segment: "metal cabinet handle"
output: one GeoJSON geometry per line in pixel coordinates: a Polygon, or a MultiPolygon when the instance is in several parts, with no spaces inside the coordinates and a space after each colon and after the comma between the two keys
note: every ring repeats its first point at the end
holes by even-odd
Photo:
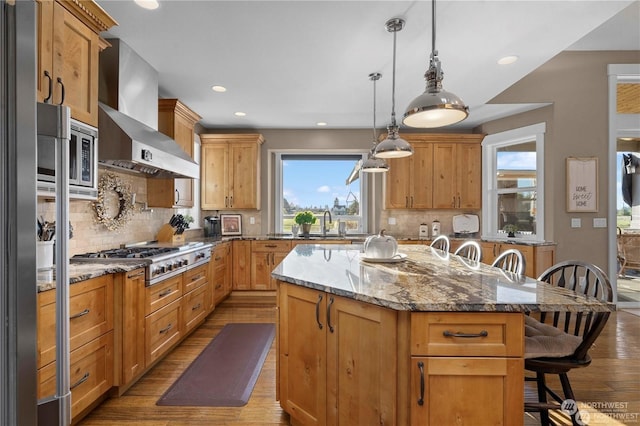
{"type": "Polygon", "coordinates": [[[76,387],[87,381],[91,373],[87,372],[82,376],[84,377],[81,378],[76,382],[70,386],[70,390],[72,390],[76,387]]]}
{"type": "Polygon", "coordinates": [[[488,333],[486,330],[482,330],[480,333],[456,333],[446,330],[443,332],[443,336],[448,337],[470,338],[488,337],[488,333]]]}
{"type": "Polygon", "coordinates": [[[265,244],[265,247],[270,248],[277,248],[278,246],[274,244],[265,244]]]}
{"type": "Polygon", "coordinates": [[[232,195],[228,198],[230,199],[230,203],[229,207],[233,207],[233,195],[232,195]]]}
{"type": "Polygon", "coordinates": [[[42,101],[45,103],[49,103],[51,99],[52,95],[52,86],[53,82],[52,78],[50,74],[46,69],[44,72],[45,77],[49,78],[48,79],[48,93],[47,97],[42,101]]]}
{"type": "Polygon", "coordinates": [[[61,78],[59,77],[57,77],[57,81],[59,85],[60,83],[61,89],[61,99],[59,105],[61,105],[64,103],[65,95],[65,88],[61,78]]]}
{"type": "Polygon", "coordinates": [[[172,289],[170,288],[161,293],[159,293],[158,297],[161,298],[166,296],[172,293],[172,289]]]}
{"type": "Polygon", "coordinates": [[[87,308],[82,311],[78,313],[71,316],[70,315],[70,319],[73,319],[81,317],[86,315],[90,313],[90,310],[87,308]]]}
{"type": "Polygon", "coordinates": [[[454,208],[456,207],[456,203],[455,196],[453,196],[452,201],[452,207],[454,208]]]}
{"type": "Polygon", "coordinates": [[[178,189],[175,189],[175,193],[174,204],[178,204],[178,203],[180,199],[180,194],[178,189]]]}
{"type": "Polygon", "coordinates": [[[405,198],[405,207],[409,207],[409,198],[407,195],[405,198]]]}
{"type": "Polygon", "coordinates": [[[200,308],[201,306],[201,305],[199,302],[198,304],[193,306],[192,309],[192,311],[194,311],[200,308]]]}
{"type": "Polygon", "coordinates": [[[145,271],[144,270],[140,270],[140,271],[134,274],[130,275],[127,276],[127,279],[131,279],[139,277],[144,275],[145,273],[145,271]]]}
{"type": "Polygon", "coordinates": [[[413,208],[414,204],[414,198],[412,195],[410,198],[410,207],[413,208]]]}
{"type": "Polygon", "coordinates": [[[163,329],[162,328],[159,332],[159,334],[164,334],[168,332],[172,327],[173,325],[170,323],[169,322],[168,326],[163,329]]]}
{"type": "Polygon", "coordinates": [[[332,334],[334,332],[334,328],[331,324],[331,307],[334,301],[334,299],[332,296],[329,298],[329,302],[327,306],[327,324],[329,328],[329,330],[332,334]]]}
{"type": "Polygon", "coordinates": [[[424,364],[421,360],[417,365],[420,371],[420,396],[417,402],[419,406],[423,406],[424,404],[425,385],[424,364]]]}
{"type": "Polygon", "coordinates": [[[225,196],[225,207],[229,207],[228,202],[229,197],[227,196],[225,196]]]}
{"type": "Polygon", "coordinates": [[[319,314],[320,304],[323,298],[322,294],[319,294],[318,296],[318,300],[316,304],[316,319],[319,329],[323,329],[323,325],[320,321],[319,314]]]}
{"type": "Polygon", "coordinates": [[[203,278],[203,274],[199,274],[191,278],[191,282],[196,281],[202,278],[203,278]]]}

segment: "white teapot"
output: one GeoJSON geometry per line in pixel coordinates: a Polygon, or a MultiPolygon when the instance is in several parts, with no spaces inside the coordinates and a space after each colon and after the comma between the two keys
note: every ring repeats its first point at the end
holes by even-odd
{"type": "Polygon", "coordinates": [[[398,246],[397,241],[392,236],[384,235],[385,230],[383,228],[378,235],[374,235],[367,237],[364,243],[364,255],[369,258],[376,259],[390,259],[396,255],[398,246]]]}

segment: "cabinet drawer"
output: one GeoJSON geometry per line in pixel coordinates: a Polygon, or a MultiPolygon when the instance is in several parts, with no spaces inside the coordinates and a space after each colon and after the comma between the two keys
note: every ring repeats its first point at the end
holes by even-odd
{"type": "MultiPolygon", "coordinates": [[[[76,349],[84,344],[113,329],[113,276],[105,275],[100,277],[74,284],[69,287],[69,320],[70,352],[76,349]]],[[[56,310],[55,290],[39,293],[38,300],[37,334],[38,338],[38,357],[37,364],[39,368],[55,361],[56,324],[55,317],[56,310]]]]}
{"type": "Polygon", "coordinates": [[[289,252],[291,249],[291,241],[271,240],[268,241],[251,241],[252,251],[257,252],[289,252]]]}
{"type": "Polygon", "coordinates": [[[513,313],[475,312],[445,313],[431,312],[427,313],[411,313],[411,355],[464,356],[497,356],[522,357],[524,350],[524,334],[523,313],[513,313]]]}
{"type": "Polygon", "coordinates": [[[181,336],[179,324],[181,317],[181,300],[176,300],[146,317],[145,322],[145,365],[148,366],[158,359],[176,343],[178,342],[181,336]]]}
{"type": "Polygon", "coordinates": [[[207,283],[208,275],[209,263],[196,267],[184,272],[183,277],[184,290],[183,293],[187,293],[207,283]]]}
{"type": "Polygon", "coordinates": [[[180,298],[182,294],[182,286],[183,274],[164,280],[159,283],[145,288],[145,315],[148,315],[176,300],[180,298]]]}
{"type": "Polygon", "coordinates": [[[206,286],[202,286],[184,295],[182,301],[183,331],[186,333],[196,326],[201,321],[206,317],[207,312],[206,310],[207,306],[206,302],[207,288],[206,286]]]}
{"type": "MultiPolygon", "coordinates": [[[[70,353],[70,385],[72,396],[72,417],[78,414],[111,388],[113,384],[113,330],[84,345],[70,353]]],[[[38,398],[42,398],[55,395],[56,391],[56,366],[54,362],[38,370],[38,398]]]]}

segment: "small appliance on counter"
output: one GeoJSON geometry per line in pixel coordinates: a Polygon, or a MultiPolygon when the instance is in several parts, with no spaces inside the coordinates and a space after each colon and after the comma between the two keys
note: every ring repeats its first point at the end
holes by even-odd
{"type": "Polygon", "coordinates": [[[423,223],[421,223],[419,227],[419,239],[423,240],[428,239],[429,235],[429,228],[427,224],[423,223]]]}
{"type": "Polygon", "coordinates": [[[204,219],[204,236],[207,238],[212,238],[219,239],[221,236],[221,224],[219,216],[205,216],[204,219]]]}
{"type": "Polygon", "coordinates": [[[479,231],[479,219],[477,215],[471,214],[464,214],[460,215],[456,215],[452,217],[453,236],[457,238],[477,238],[479,231]]]}
{"type": "Polygon", "coordinates": [[[438,237],[440,234],[440,223],[438,220],[434,220],[432,223],[432,238],[438,237]]]}

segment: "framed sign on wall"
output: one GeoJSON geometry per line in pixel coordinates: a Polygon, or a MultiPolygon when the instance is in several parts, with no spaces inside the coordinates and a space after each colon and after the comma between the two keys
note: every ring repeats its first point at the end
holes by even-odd
{"type": "Polygon", "coordinates": [[[567,212],[598,212],[598,157],[567,157],[566,162],[567,202],[567,212]]]}

